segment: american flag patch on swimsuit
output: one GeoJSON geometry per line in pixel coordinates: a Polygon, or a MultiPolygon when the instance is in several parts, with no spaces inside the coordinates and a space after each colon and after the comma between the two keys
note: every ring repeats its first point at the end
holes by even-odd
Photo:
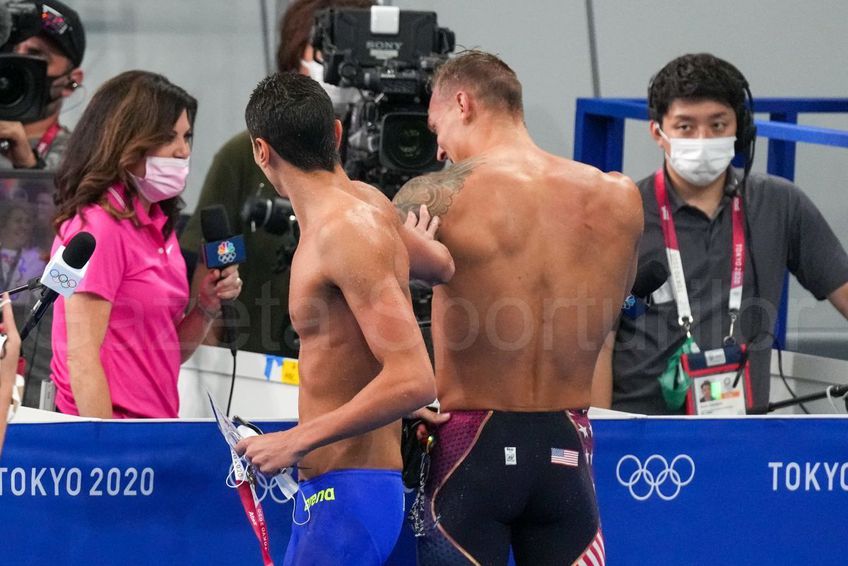
{"type": "Polygon", "coordinates": [[[577,451],[565,449],[551,448],[551,463],[574,467],[578,467],[578,458],[579,454],[577,451]]]}

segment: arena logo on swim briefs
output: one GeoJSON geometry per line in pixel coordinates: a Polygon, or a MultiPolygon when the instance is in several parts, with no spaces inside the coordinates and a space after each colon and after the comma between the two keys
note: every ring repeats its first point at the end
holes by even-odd
{"type": "Polygon", "coordinates": [[[651,455],[642,462],[639,458],[634,455],[629,454],[622,457],[619,461],[616,468],[616,477],[619,483],[628,489],[632,497],[638,501],[646,501],[655,493],[661,500],[670,501],[676,498],[684,487],[690,484],[695,476],[695,464],[692,458],[685,454],[678,455],[669,462],[665,457],[658,454],[651,455]]]}
{"type": "Polygon", "coordinates": [[[768,466],[772,471],[772,491],[787,491],[792,492],[799,491],[825,491],[830,492],[839,491],[848,492],[848,462],[769,462],[768,466]]]}
{"type": "Polygon", "coordinates": [[[335,500],[334,488],[330,487],[323,490],[319,491],[306,499],[305,503],[304,512],[310,508],[314,505],[320,502],[327,501],[331,501],[335,500]]]}
{"type": "Polygon", "coordinates": [[[151,496],[154,491],[154,469],[147,467],[140,470],[134,467],[124,468],[95,468],[84,470],[75,467],[67,468],[42,467],[38,468],[12,468],[0,467],[0,497],[14,496],[49,497],[69,496],[112,497],[120,497],[151,496]]]}

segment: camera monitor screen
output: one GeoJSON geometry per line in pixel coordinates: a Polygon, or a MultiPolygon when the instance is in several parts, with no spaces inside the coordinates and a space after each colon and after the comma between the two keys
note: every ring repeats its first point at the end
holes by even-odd
{"type": "Polygon", "coordinates": [[[348,9],[346,10],[328,10],[318,17],[320,27],[324,27],[326,32],[331,33],[329,39],[336,49],[349,52],[351,59],[364,67],[378,66],[388,59],[398,59],[410,63],[439,51],[437,31],[437,17],[435,12],[399,11],[398,16],[398,30],[395,34],[375,33],[371,31],[371,10],[348,9]]]}
{"type": "MultiPolygon", "coordinates": [[[[54,237],[52,218],[55,212],[54,197],[55,191],[54,172],[19,170],[0,171],[0,291],[8,290],[25,284],[32,278],[41,276],[49,257],[54,237]]],[[[25,291],[14,296],[13,301],[18,304],[34,302],[36,296],[33,292],[25,291]]]]}

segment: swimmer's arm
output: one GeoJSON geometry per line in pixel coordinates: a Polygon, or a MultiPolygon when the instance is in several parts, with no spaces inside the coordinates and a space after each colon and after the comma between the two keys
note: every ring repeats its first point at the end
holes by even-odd
{"type": "Polygon", "coordinates": [[[479,162],[474,160],[468,160],[441,171],[413,178],[406,183],[394,197],[393,202],[403,225],[401,234],[410,256],[410,271],[413,277],[436,283],[448,282],[454,273],[454,263],[447,248],[440,244],[435,237],[436,230],[453,205],[455,198],[463,188],[466,180],[479,162]]]}
{"type": "Polygon", "coordinates": [[[601,349],[595,366],[591,392],[591,406],[601,408],[610,409],[612,404],[612,394],[613,384],[612,365],[613,351],[615,336],[615,331],[611,331],[607,336],[601,349]]]}
{"type": "Polygon", "coordinates": [[[412,278],[423,280],[433,285],[447,283],[453,276],[455,269],[453,258],[446,246],[434,238],[440,224],[440,217],[430,217],[426,205],[421,204],[417,215],[410,211],[407,215],[406,221],[399,227],[399,233],[409,255],[410,261],[410,273],[412,278]]]}
{"type": "MultiPolygon", "coordinates": [[[[608,334],[602,346],[597,359],[594,371],[591,392],[591,406],[608,409],[612,407],[613,387],[613,359],[615,339],[618,327],[618,319],[608,334]]],[[[625,289],[632,290],[638,266],[638,244],[639,238],[635,238],[636,243],[633,248],[633,256],[626,278],[625,289]]],[[[640,220],[638,233],[641,234],[641,222],[640,220]]]]}

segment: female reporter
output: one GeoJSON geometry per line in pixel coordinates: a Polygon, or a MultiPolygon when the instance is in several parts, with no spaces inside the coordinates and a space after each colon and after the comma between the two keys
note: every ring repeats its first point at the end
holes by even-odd
{"type": "Polygon", "coordinates": [[[203,280],[196,297],[189,297],[186,270],[174,230],[188,173],[196,99],[160,75],[142,71],[128,71],[104,83],[94,95],[69,140],[67,152],[57,174],[58,199],[53,252],[82,230],[92,233],[97,243],[83,280],[68,301],[60,297],[54,305],[52,378],[57,387],[56,404],[60,412],[103,418],[178,417],[179,404],[177,385],[179,365],[193,353],[219,312],[222,299],[234,299],[242,288],[236,267],[210,271],[203,280]]]}

